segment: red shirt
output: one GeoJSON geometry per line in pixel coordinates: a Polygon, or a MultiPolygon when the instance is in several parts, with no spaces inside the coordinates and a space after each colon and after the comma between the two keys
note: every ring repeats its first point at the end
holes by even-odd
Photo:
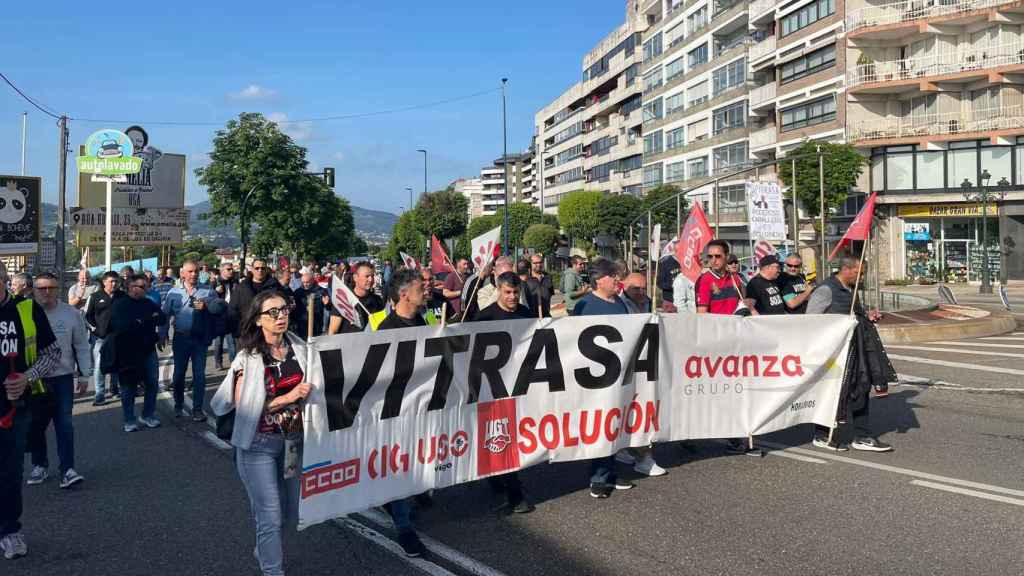
{"type": "Polygon", "coordinates": [[[707,307],[708,313],[732,315],[739,303],[741,296],[736,287],[742,285],[740,278],[735,274],[730,275],[726,273],[720,276],[711,270],[704,272],[698,279],[696,285],[696,307],[707,307]]]}

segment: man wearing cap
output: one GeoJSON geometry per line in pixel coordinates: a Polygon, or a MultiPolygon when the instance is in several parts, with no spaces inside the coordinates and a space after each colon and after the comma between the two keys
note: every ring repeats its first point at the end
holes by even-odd
{"type": "Polygon", "coordinates": [[[779,315],[787,313],[787,308],[777,282],[780,272],[780,266],[777,256],[769,254],[761,258],[759,262],[759,273],[748,282],[746,289],[747,297],[753,300],[755,309],[759,315],[779,315]]]}

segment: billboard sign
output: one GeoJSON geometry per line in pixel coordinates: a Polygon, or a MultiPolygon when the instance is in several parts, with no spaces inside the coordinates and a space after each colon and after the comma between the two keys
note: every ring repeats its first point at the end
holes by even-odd
{"type": "MultiPolygon", "coordinates": [[[[186,156],[179,154],[164,153],[159,149],[150,145],[148,133],[140,126],[131,126],[124,131],[132,144],[134,157],[138,162],[140,167],[137,173],[127,175],[124,182],[116,182],[112,184],[112,204],[116,208],[184,208],[186,175],[186,156]]],[[[80,174],[79,179],[78,206],[88,208],[100,208],[106,205],[106,188],[102,182],[93,182],[89,176],[80,174]]]]}
{"type": "MultiPolygon", "coordinates": [[[[182,232],[188,227],[189,211],[181,208],[115,208],[112,217],[112,244],[119,246],[139,246],[177,244],[182,242],[182,232]]],[[[106,210],[102,208],[71,208],[71,224],[77,233],[77,242],[79,246],[103,246],[105,239],[105,226],[106,210]]]]}
{"type": "Polygon", "coordinates": [[[86,141],[81,154],[76,161],[79,172],[84,173],[111,176],[137,173],[141,169],[143,161],[134,155],[135,150],[132,139],[125,133],[111,129],[103,129],[93,133],[86,141]]]}
{"type": "Polygon", "coordinates": [[[41,222],[41,179],[37,177],[11,176],[0,175],[0,256],[36,254],[39,250],[41,222]]]}

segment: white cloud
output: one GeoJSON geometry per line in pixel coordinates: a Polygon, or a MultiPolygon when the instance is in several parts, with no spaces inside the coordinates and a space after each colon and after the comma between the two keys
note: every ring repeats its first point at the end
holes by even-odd
{"type": "Polygon", "coordinates": [[[232,100],[245,101],[250,101],[271,100],[277,96],[277,91],[260,86],[256,84],[250,84],[240,91],[235,93],[228,94],[228,98],[232,100]]]}
{"type": "Polygon", "coordinates": [[[267,115],[267,119],[278,124],[281,131],[288,135],[297,142],[310,141],[316,140],[320,138],[319,134],[315,132],[312,122],[304,121],[290,121],[286,113],[278,112],[274,112],[267,115]]]}

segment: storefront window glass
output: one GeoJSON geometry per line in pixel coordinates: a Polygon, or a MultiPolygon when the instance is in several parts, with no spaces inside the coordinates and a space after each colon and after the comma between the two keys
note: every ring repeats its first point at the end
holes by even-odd
{"type": "MultiPolygon", "coordinates": [[[[879,155],[871,157],[871,191],[884,191],[884,156],[879,155]]],[[[1019,161],[1017,166],[1020,166],[1019,161]]]]}
{"type": "Polygon", "coordinates": [[[888,156],[887,164],[886,168],[887,172],[887,186],[889,190],[907,190],[913,188],[912,172],[913,168],[913,154],[895,154],[888,156]]]}
{"type": "Polygon", "coordinates": [[[965,179],[969,180],[972,186],[978,186],[977,175],[977,149],[948,150],[948,180],[950,188],[959,188],[965,179]]]}
{"type": "Polygon", "coordinates": [[[1002,147],[990,147],[981,149],[981,168],[988,171],[992,178],[986,184],[990,186],[996,185],[1003,178],[1010,182],[1012,178],[1012,169],[1011,152],[1012,148],[1008,146],[1002,147]]]}
{"type": "Polygon", "coordinates": [[[917,189],[934,189],[943,188],[944,184],[943,173],[943,152],[939,151],[933,152],[918,152],[916,156],[916,165],[917,189]]]}

